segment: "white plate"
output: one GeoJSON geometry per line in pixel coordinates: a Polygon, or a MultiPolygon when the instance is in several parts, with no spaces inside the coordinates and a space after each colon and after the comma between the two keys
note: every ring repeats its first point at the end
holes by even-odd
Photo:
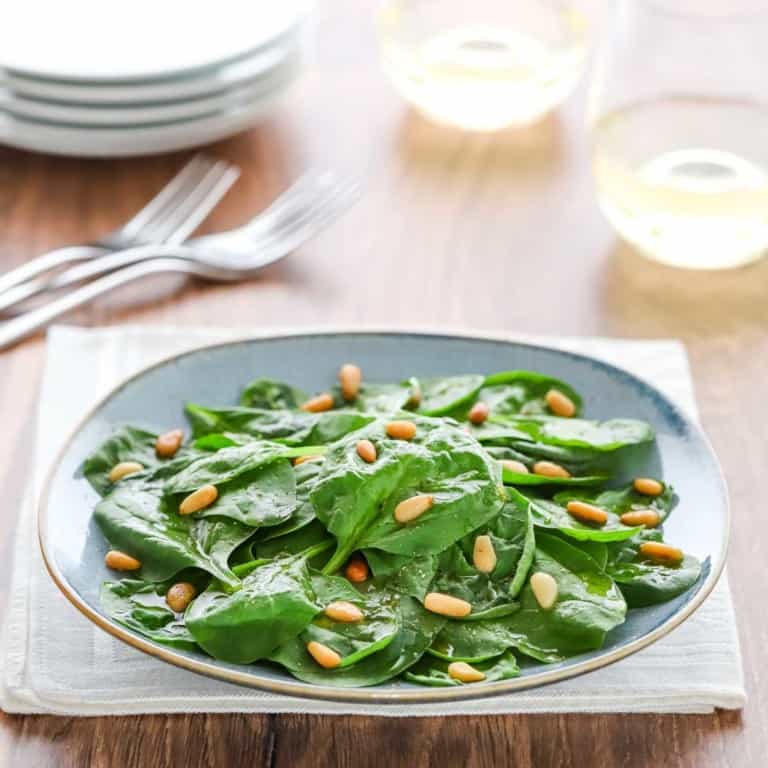
{"type": "Polygon", "coordinates": [[[269,44],[260,48],[252,54],[233,62],[208,68],[192,75],[128,83],[83,83],[41,79],[6,71],[0,73],[0,86],[21,97],[53,100],[68,104],[85,104],[116,105],[152,102],[165,103],[169,101],[211,95],[247,82],[263,75],[275,67],[299,45],[306,42],[303,25],[299,24],[269,44]]]}
{"type": "Polygon", "coordinates": [[[0,68],[35,77],[94,82],[126,82],[166,77],[197,71],[242,57],[280,37],[307,15],[311,0],[281,0],[277,2],[246,0],[218,0],[214,5],[186,0],[137,0],[120,4],[98,0],[68,0],[64,3],[44,0],[4,3],[0,28],[0,68]]]}
{"type": "Polygon", "coordinates": [[[217,141],[246,129],[271,113],[286,89],[280,88],[261,99],[225,112],[196,119],[150,126],[103,128],[55,125],[17,118],[0,113],[0,143],[23,149],[52,154],[88,157],[121,157],[156,154],[193,147],[217,141]]]}
{"type": "Polygon", "coordinates": [[[0,110],[15,118],[28,119],[78,127],[115,127],[151,123],[164,123],[199,118],[235,108],[258,101],[295,79],[302,62],[301,49],[297,46],[291,51],[286,51],[283,59],[269,71],[238,86],[208,96],[165,103],[141,103],[110,106],[73,104],[30,99],[0,88],[0,110]]]}

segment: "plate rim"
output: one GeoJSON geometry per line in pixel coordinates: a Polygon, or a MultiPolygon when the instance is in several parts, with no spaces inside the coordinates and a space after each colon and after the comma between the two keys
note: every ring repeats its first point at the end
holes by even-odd
{"type": "Polygon", "coordinates": [[[162,661],[195,673],[243,686],[282,695],[326,701],[379,704],[426,703],[486,698],[539,687],[575,677],[610,665],[651,645],[685,622],[703,603],[711,593],[723,572],[728,554],[732,521],[728,485],[720,462],[708,437],[701,426],[653,384],[644,378],[593,356],[499,334],[467,331],[440,331],[429,329],[386,328],[346,329],[325,328],[312,331],[290,330],[259,334],[249,333],[229,339],[200,344],[147,365],[120,381],[87,410],[67,436],[47,470],[37,505],[37,522],[38,544],[45,567],[56,586],[76,609],[99,628],[132,647],[162,661]],[[432,338],[499,342],[532,349],[549,351],[592,363],[624,378],[634,379],[673,410],[676,416],[697,435],[713,459],[720,487],[724,513],[721,559],[714,564],[710,559],[710,571],[695,596],[676,613],[650,632],[604,655],[577,663],[567,668],[541,672],[534,677],[520,677],[477,686],[392,690],[382,690],[376,687],[346,688],[309,684],[295,678],[287,680],[253,679],[252,674],[218,666],[214,661],[193,659],[134,634],[92,608],[67,581],[46,545],[47,520],[52,482],[75,439],[99,410],[126,387],[155,369],[204,351],[254,342],[301,338],[375,335],[414,336],[432,338]]]}

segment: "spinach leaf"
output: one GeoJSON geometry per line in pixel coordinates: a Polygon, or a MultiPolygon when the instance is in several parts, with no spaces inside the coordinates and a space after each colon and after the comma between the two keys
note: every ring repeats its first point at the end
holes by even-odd
{"type": "Polygon", "coordinates": [[[528,509],[535,526],[541,529],[554,529],[574,539],[583,541],[587,540],[600,542],[615,541],[629,538],[636,534],[642,528],[625,526],[614,512],[607,509],[608,519],[605,525],[599,527],[579,521],[569,514],[564,505],[542,498],[524,495],[511,486],[507,490],[511,500],[519,507],[528,509]]]}
{"type": "MultiPolygon", "coordinates": [[[[447,670],[450,663],[426,654],[420,661],[404,673],[405,680],[422,685],[438,687],[458,686],[467,684],[450,677],[447,670]]],[[[508,652],[495,659],[475,664],[475,668],[485,674],[485,683],[514,678],[519,676],[520,670],[516,659],[512,653],[508,652]]]]}
{"type": "Polygon", "coordinates": [[[153,467],[159,463],[155,450],[157,434],[144,430],[127,426],[119,428],[86,459],[82,467],[83,474],[99,495],[105,496],[114,488],[114,484],[109,480],[108,475],[110,471],[116,464],[127,461],[134,461],[140,463],[146,468],[153,467]]]}
{"type": "Polygon", "coordinates": [[[299,410],[273,410],[241,407],[218,409],[206,408],[200,405],[187,404],[186,411],[196,437],[212,434],[245,434],[294,446],[327,444],[371,422],[375,416],[349,410],[312,413],[299,410]]]}
{"type": "Polygon", "coordinates": [[[398,384],[363,382],[360,387],[357,397],[353,403],[348,403],[342,399],[339,388],[334,388],[334,399],[337,407],[353,408],[358,411],[376,415],[390,415],[395,414],[407,407],[412,396],[412,386],[410,382],[405,382],[398,384]]]}
{"type": "Polygon", "coordinates": [[[498,466],[464,430],[444,420],[414,417],[418,432],[412,441],[396,440],[387,437],[383,419],[329,446],[321,475],[311,493],[311,499],[317,516],[338,540],[338,549],[325,568],[328,574],[339,568],[355,549],[375,548],[396,554],[419,556],[436,554],[495,515],[503,505],[504,493],[498,466]],[[434,505],[416,520],[404,525],[394,519],[394,510],[398,503],[418,493],[432,494],[434,505]],[[368,464],[357,455],[356,446],[359,439],[370,439],[377,448],[378,456],[374,463],[368,464]]]}
{"type": "Polygon", "coordinates": [[[252,381],[244,390],[240,399],[240,404],[247,407],[273,410],[282,409],[295,409],[308,399],[308,395],[301,390],[279,381],[263,378],[252,381]]]}
{"type": "Polygon", "coordinates": [[[347,667],[387,647],[395,638],[400,629],[399,597],[394,593],[377,589],[370,585],[358,591],[344,578],[317,574],[311,577],[318,604],[324,608],[334,601],[348,601],[359,607],[365,616],[361,622],[347,623],[335,621],[323,613],[319,614],[301,634],[301,640],[306,644],[312,641],[320,642],[332,649],[342,657],[340,668],[347,667]]]}
{"type": "Polygon", "coordinates": [[[529,473],[523,473],[513,472],[503,466],[502,471],[502,476],[504,484],[519,486],[563,486],[572,487],[591,486],[603,484],[607,481],[608,476],[601,475],[572,476],[567,478],[555,477],[551,477],[529,473]]]}
{"type": "Polygon", "coordinates": [[[486,403],[494,416],[521,414],[525,415],[550,414],[544,397],[550,389],[558,390],[570,398],[577,407],[577,414],[581,412],[582,398],[570,385],[558,379],[535,372],[522,370],[517,370],[497,373],[487,377],[477,398],[486,403]]]}
{"type": "Polygon", "coordinates": [[[197,513],[195,517],[225,517],[233,519],[251,527],[274,526],[289,520],[297,505],[296,485],[294,472],[290,462],[283,460],[278,460],[235,478],[218,486],[219,496],[212,505],[197,513]]]}
{"type": "MultiPolygon", "coordinates": [[[[307,525],[274,538],[267,535],[262,536],[258,535],[251,548],[252,557],[259,559],[270,558],[280,554],[298,554],[320,543],[333,541],[324,527],[318,520],[313,520],[307,525]]],[[[328,558],[327,554],[323,553],[326,562],[328,558]]],[[[268,533],[270,529],[266,529],[264,533],[268,533]]]]}
{"type": "Polygon", "coordinates": [[[113,619],[124,626],[156,642],[185,650],[193,650],[198,647],[185,625],[183,615],[174,613],[165,600],[165,596],[171,585],[177,581],[192,581],[199,590],[203,589],[205,580],[198,575],[187,573],[182,578],[156,583],[138,579],[124,579],[118,582],[104,582],[101,587],[100,600],[105,612],[113,619]]]}
{"type": "Polygon", "coordinates": [[[139,559],[142,564],[140,575],[150,581],[165,581],[186,567],[197,567],[208,572],[227,585],[236,585],[239,581],[228,567],[228,558],[235,548],[252,535],[253,530],[236,521],[223,518],[195,518],[179,515],[155,489],[143,488],[139,482],[119,486],[96,506],[94,518],[105,537],[115,548],[139,559]]]}
{"type": "Polygon", "coordinates": [[[520,594],[521,608],[514,614],[489,621],[470,623],[449,621],[430,650],[432,655],[451,660],[479,661],[493,657],[511,647],[539,661],[554,662],[579,653],[601,647],[607,632],[625,620],[626,604],[619,589],[590,556],[561,539],[537,532],[536,537],[537,548],[530,573],[543,572],[550,574],[557,581],[559,593],[556,605],[551,610],[544,610],[538,604],[528,583],[520,594]]]}
{"type": "Polygon", "coordinates": [[[375,549],[365,549],[363,553],[373,574],[375,582],[401,594],[407,594],[422,602],[428,591],[437,571],[438,563],[438,556],[434,555],[415,557],[393,554],[375,549]]]}
{"type": "Polygon", "coordinates": [[[643,541],[661,541],[662,537],[658,530],[647,530],[626,541],[609,545],[606,573],[616,581],[630,608],[638,608],[668,601],[688,590],[698,581],[701,573],[701,563],[694,557],[687,554],[679,565],[667,565],[644,559],[639,553],[639,548],[643,541]]]}
{"type": "Polygon", "coordinates": [[[256,568],[244,578],[239,589],[233,593],[222,591],[215,583],[191,603],[185,615],[186,626],[197,643],[214,658],[234,663],[246,664],[267,657],[279,646],[300,634],[322,608],[316,602],[304,554],[278,558],[256,568]]]}
{"type": "Polygon", "coordinates": [[[444,624],[445,619],[424,609],[418,601],[408,596],[399,596],[399,630],[393,640],[383,649],[366,657],[354,665],[330,670],[320,667],[309,655],[303,642],[294,640],[282,646],[271,655],[271,659],[285,667],[296,677],[309,683],[342,687],[358,687],[374,685],[396,676],[411,666],[422,656],[444,624]]]}
{"type": "Polygon", "coordinates": [[[282,523],[269,529],[260,539],[264,541],[284,536],[300,529],[312,523],[316,518],[314,510],[310,500],[310,493],[322,470],[322,463],[315,461],[308,461],[294,467],[295,489],[296,500],[294,508],[289,519],[282,523]]]}
{"type": "Polygon", "coordinates": [[[562,418],[551,416],[491,416],[491,422],[526,434],[535,441],[551,445],[570,447],[579,447],[602,451],[612,451],[627,446],[650,442],[654,439],[654,431],[648,423],[632,419],[613,419],[601,422],[575,418],[562,418]]]}
{"type": "Polygon", "coordinates": [[[476,395],[482,386],[485,379],[480,375],[462,375],[464,376],[442,377],[418,379],[418,383],[421,391],[421,400],[418,410],[422,414],[430,416],[446,415],[454,412],[461,407],[469,403],[476,395]]]}
{"type": "Polygon", "coordinates": [[[620,516],[626,512],[634,510],[650,509],[656,512],[662,522],[666,519],[676,503],[677,499],[671,486],[666,485],[662,494],[656,497],[651,497],[637,493],[631,484],[623,488],[598,492],[590,492],[580,491],[576,492],[566,491],[557,494],[554,498],[555,503],[565,506],[572,499],[582,500],[600,507],[616,516],[620,516]]]}

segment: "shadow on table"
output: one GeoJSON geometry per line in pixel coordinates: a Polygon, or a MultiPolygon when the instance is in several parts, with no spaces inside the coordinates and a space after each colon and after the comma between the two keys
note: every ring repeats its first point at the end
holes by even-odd
{"type": "Polygon", "coordinates": [[[710,271],[672,268],[649,260],[625,243],[618,241],[606,259],[601,290],[602,302],[612,332],[634,336],[661,336],[716,335],[754,328],[764,330],[768,325],[768,258],[738,269],[710,271]]]}
{"type": "Polygon", "coordinates": [[[424,118],[412,109],[405,112],[397,129],[395,149],[403,167],[411,171],[430,173],[452,173],[460,169],[463,174],[474,168],[485,179],[495,177],[511,178],[517,175],[527,178],[550,175],[563,164],[563,126],[556,112],[531,125],[492,133],[476,133],[434,123],[424,118]]]}

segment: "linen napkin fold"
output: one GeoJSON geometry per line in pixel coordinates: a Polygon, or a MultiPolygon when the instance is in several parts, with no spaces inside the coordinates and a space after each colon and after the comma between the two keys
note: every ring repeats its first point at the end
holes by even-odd
{"type": "MultiPolygon", "coordinates": [[[[656,712],[705,713],[717,708],[741,708],[745,699],[739,645],[726,573],[702,607],[680,627],[647,649],[601,670],[547,687],[479,700],[426,704],[367,705],[302,699],[258,691],[202,677],[147,656],[96,628],[60,594],[44,569],[37,545],[35,503],[40,478],[83,412],[122,379],[146,365],[198,345],[244,336],[243,330],[139,327],[91,330],[57,326],[49,332],[48,357],[40,395],[35,468],[33,491],[20,510],[9,602],[0,645],[0,707],[8,712],[92,715],[185,712],[285,712],[411,716],[553,712],[656,712]]],[[[601,358],[641,375],[652,366],[655,384],[695,418],[695,402],[685,348],[677,341],[514,337],[518,340],[536,341],[601,358]]],[[[489,333],[498,339],[508,334],[489,333]]]]}

